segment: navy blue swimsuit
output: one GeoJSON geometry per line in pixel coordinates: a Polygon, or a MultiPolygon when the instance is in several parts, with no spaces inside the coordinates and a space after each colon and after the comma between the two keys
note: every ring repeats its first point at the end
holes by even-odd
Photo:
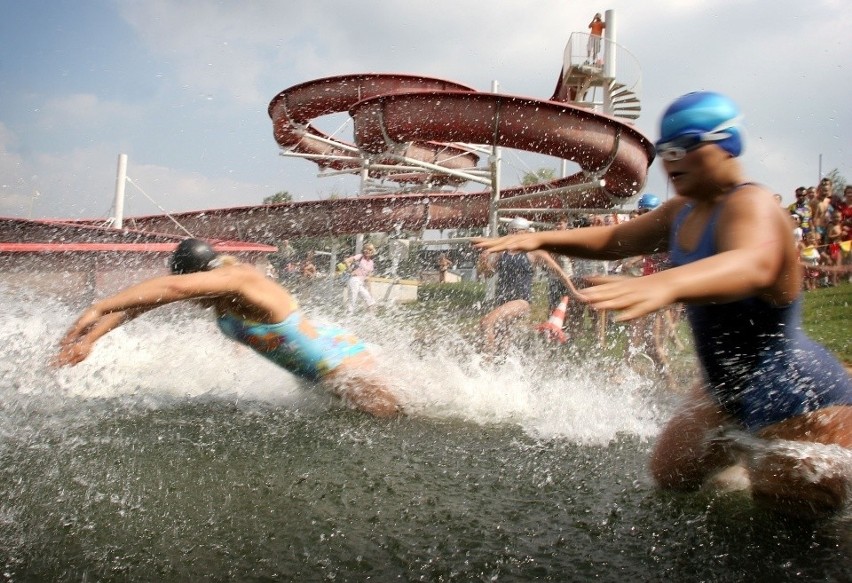
{"type": "MultiPolygon", "coordinates": [[[[834,405],[852,405],[852,381],[838,360],[823,347],[806,336],[801,329],[801,298],[786,306],[773,306],[755,296],[734,302],[687,306],[687,315],[692,329],[697,353],[705,373],[710,392],[720,405],[746,428],[754,431],[801,414],[834,405]]],[[[715,209],[694,251],[686,252],[677,244],[679,229],[693,207],[688,203],[676,216],[670,235],[671,262],[675,267],[716,255],[715,230],[721,205],[715,209]]]]}
{"type": "Polygon", "coordinates": [[[498,276],[495,293],[497,305],[519,299],[530,301],[532,291],[533,267],[526,252],[512,254],[504,252],[497,258],[496,269],[498,276]]]}

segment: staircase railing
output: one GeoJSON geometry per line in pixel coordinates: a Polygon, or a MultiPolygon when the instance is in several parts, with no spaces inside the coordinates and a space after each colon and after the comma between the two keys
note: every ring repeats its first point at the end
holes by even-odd
{"type": "Polygon", "coordinates": [[[613,79],[640,98],[641,93],[641,70],[638,59],[628,50],[616,42],[610,41],[604,37],[600,38],[600,50],[594,62],[590,59],[588,49],[591,37],[589,33],[574,32],[570,36],[564,52],[563,74],[567,73],[571,68],[587,68],[605,78],[613,79]]]}

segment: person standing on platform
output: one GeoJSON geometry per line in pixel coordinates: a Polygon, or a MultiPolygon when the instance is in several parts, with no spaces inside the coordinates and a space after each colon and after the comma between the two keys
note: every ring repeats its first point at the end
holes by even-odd
{"type": "Polygon", "coordinates": [[[587,53],[588,63],[593,65],[597,63],[599,52],[600,54],[602,35],[606,25],[600,13],[596,13],[592,20],[588,26],[590,33],[587,49],[587,53]]]}

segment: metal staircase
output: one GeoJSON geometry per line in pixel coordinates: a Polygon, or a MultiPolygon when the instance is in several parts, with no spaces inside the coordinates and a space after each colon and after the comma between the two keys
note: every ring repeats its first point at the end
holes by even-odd
{"type": "Polygon", "coordinates": [[[625,85],[613,79],[611,79],[608,87],[613,115],[624,119],[635,120],[641,115],[641,105],[637,94],[625,85]]]}
{"type": "Polygon", "coordinates": [[[572,33],[565,50],[563,66],[552,100],[567,103],[623,119],[631,122],[641,115],[641,106],[639,94],[641,76],[638,61],[625,49],[611,40],[604,39],[602,43],[603,49],[599,59],[594,62],[589,62],[587,51],[589,35],[584,33],[572,33]],[[618,74],[616,77],[616,62],[618,66],[618,74]]]}

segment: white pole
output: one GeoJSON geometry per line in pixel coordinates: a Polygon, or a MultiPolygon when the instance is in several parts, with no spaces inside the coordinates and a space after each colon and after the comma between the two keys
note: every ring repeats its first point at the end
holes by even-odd
{"type": "MultiPolygon", "coordinates": [[[[498,202],[500,198],[501,149],[496,142],[492,146],[492,150],[490,163],[491,167],[491,185],[492,189],[491,196],[491,203],[489,211],[489,236],[494,237],[498,236],[498,213],[498,202]]],[[[499,92],[499,82],[494,80],[491,88],[493,94],[499,92]]],[[[500,112],[499,107],[495,115],[499,116],[500,112]]],[[[495,123],[500,121],[495,119],[495,123]]]]}
{"type": "MultiPolygon", "coordinates": [[[[489,221],[488,236],[493,237],[498,237],[498,207],[501,194],[500,190],[501,158],[501,148],[497,145],[496,138],[492,146],[492,151],[490,160],[492,189],[490,206],[489,211],[489,221]]],[[[489,301],[493,300],[496,295],[496,281],[497,279],[496,274],[487,279],[485,298],[489,301]]],[[[495,80],[492,83],[492,93],[496,94],[499,90],[499,82],[495,80]]],[[[495,115],[499,117],[500,112],[499,105],[495,115]]],[[[499,119],[495,119],[495,126],[499,125],[499,119]]]]}
{"type": "Polygon", "coordinates": [[[115,218],[114,225],[117,230],[123,228],[123,219],[125,191],[126,178],[127,158],[127,154],[120,154],[118,158],[118,163],[115,192],[115,218]]]}
{"type": "Polygon", "coordinates": [[[616,78],[616,51],[617,35],[615,9],[605,10],[604,48],[605,52],[604,57],[604,76],[610,78],[616,78]]]}

